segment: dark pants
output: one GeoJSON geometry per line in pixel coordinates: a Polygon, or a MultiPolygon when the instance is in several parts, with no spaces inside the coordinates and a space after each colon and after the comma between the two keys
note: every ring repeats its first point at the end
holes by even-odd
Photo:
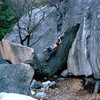
{"type": "Polygon", "coordinates": [[[50,60],[53,54],[55,54],[56,50],[55,50],[51,47],[49,47],[47,48],[48,52],[48,59],[47,57],[46,61],[50,60]]]}

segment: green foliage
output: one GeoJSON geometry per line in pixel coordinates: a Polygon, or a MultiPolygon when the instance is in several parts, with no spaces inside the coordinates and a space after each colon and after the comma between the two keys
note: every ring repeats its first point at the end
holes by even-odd
{"type": "Polygon", "coordinates": [[[12,20],[14,17],[11,12],[6,5],[2,3],[0,6],[0,41],[4,36],[4,35],[12,30],[12,20]]]}

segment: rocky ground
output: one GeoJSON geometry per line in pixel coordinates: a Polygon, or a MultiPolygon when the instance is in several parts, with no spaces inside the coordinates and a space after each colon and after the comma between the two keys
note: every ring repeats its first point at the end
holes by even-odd
{"type": "Polygon", "coordinates": [[[39,100],[100,100],[100,95],[98,94],[94,94],[90,93],[87,91],[83,89],[82,84],[82,79],[78,78],[68,78],[63,80],[63,78],[60,78],[56,80],[57,83],[57,87],[54,89],[50,89],[46,91],[47,96],[39,100]]]}

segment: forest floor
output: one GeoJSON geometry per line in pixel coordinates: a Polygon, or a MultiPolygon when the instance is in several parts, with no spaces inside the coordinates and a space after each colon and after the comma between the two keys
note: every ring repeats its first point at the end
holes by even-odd
{"type": "Polygon", "coordinates": [[[63,80],[56,80],[57,84],[57,87],[53,89],[50,89],[45,92],[47,95],[47,97],[39,100],[100,100],[100,94],[94,94],[90,93],[87,91],[83,89],[82,84],[82,79],[78,78],[67,78],[63,80]]]}

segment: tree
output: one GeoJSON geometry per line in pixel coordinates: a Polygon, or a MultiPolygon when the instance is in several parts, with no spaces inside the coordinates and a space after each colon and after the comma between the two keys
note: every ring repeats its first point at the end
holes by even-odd
{"type": "Polygon", "coordinates": [[[36,12],[36,15],[35,13],[33,17],[33,12],[35,1],[33,0],[28,0],[30,1],[26,0],[21,0],[23,1],[18,0],[14,1],[16,0],[6,0],[6,2],[15,14],[15,15],[17,18],[18,19],[16,24],[17,26],[17,30],[19,35],[20,41],[20,42],[23,46],[26,42],[27,46],[31,47],[35,43],[42,37],[40,35],[40,38],[38,40],[33,43],[30,42],[33,37],[34,32],[43,21],[44,20],[45,12],[43,12],[41,16],[42,16],[40,20],[36,23],[36,18],[37,20],[36,16],[38,12],[36,12]],[[28,19],[26,20],[28,20],[27,23],[22,22],[24,23],[22,24],[25,24],[26,27],[21,26],[20,21],[23,17],[24,14],[28,19]],[[23,34],[22,30],[23,32],[24,30],[25,34],[23,34]],[[13,4],[15,7],[15,8],[12,6],[13,4]],[[22,7],[17,7],[20,5],[22,7]]]}
{"type": "Polygon", "coordinates": [[[10,10],[9,11],[8,7],[4,2],[0,1],[0,41],[4,36],[4,35],[12,30],[12,27],[13,23],[11,22],[14,17],[10,10]]]}

